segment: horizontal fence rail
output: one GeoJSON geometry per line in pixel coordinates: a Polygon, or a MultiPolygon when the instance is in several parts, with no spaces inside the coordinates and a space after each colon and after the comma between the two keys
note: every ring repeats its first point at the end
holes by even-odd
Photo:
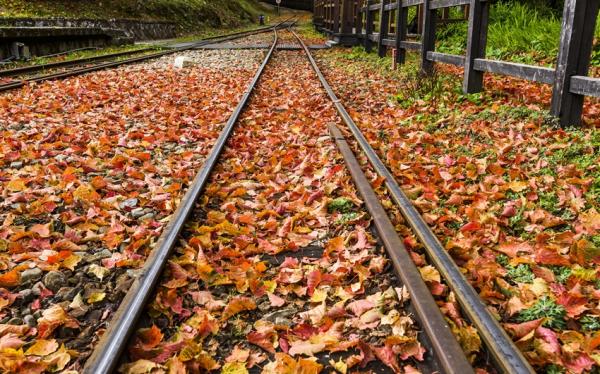
{"type": "Polygon", "coordinates": [[[551,68],[487,59],[485,55],[487,40],[490,1],[486,0],[314,0],[314,25],[344,44],[362,44],[367,51],[375,49],[381,57],[386,56],[388,48],[396,49],[395,58],[397,63],[404,64],[407,51],[419,51],[422,74],[433,74],[435,62],[464,67],[463,88],[464,93],[482,92],[484,73],[493,73],[553,86],[551,113],[560,118],[561,125],[566,126],[580,124],[585,96],[600,97],[600,79],[587,76],[593,48],[594,32],[599,10],[600,0],[565,0],[559,51],[555,68],[551,68]],[[468,21],[467,46],[465,56],[435,52],[436,28],[439,24],[459,21],[468,21]],[[463,18],[450,18],[449,7],[461,7],[463,18]],[[409,7],[417,7],[415,19],[409,21],[409,7]],[[421,41],[409,40],[410,36],[419,36],[421,41]]]}

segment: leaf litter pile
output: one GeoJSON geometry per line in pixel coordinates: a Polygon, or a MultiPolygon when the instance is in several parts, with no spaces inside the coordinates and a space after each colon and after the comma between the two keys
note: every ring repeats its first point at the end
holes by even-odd
{"type": "Polygon", "coordinates": [[[335,370],[341,373],[377,368],[399,372],[413,372],[425,353],[417,338],[417,327],[404,308],[408,295],[399,287],[383,248],[376,242],[369,217],[362,205],[341,157],[327,131],[327,122],[341,122],[302,52],[276,52],[219,161],[158,287],[128,348],[129,362],[119,368],[122,373],[201,372],[216,370],[226,373],[245,373],[249,370],[267,373],[312,373],[335,370]]]}
{"type": "Polygon", "coordinates": [[[171,65],[175,57],[171,56],[147,63],[29,86],[0,96],[0,371],[33,373],[69,370],[79,371],[102,331],[180,200],[246,88],[263,58],[265,52],[247,51],[189,52],[201,64],[182,70],[174,70],[171,65]]]}
{"type": "MultiPolygon", "coordinates": [[[[397,73],[389,70],[389,62],[356,50],[351,52],[335,50],[319,53],[319,64],[335,90],[360,128],[469,279],[535,368],[548,373],[573,372],[593,372],[600,368],[600,234],[600,131],[597,127],[600,106],[597,100],[589,100],[585,109],[587,125],[578,129],[560,129],[553,125],[543,109],[549,103],[550,91],[544,86],[503,77],[486,75],[486,93],[465,96],[460,92],[461,70],[441,65],[432,79],[418,78],[414,58],[397,73]]],[[[414,255],[419,253],[418,247],[413,247],[414,255]]],[[[420,256],[413,256],[421,266],[420,256]]]]}

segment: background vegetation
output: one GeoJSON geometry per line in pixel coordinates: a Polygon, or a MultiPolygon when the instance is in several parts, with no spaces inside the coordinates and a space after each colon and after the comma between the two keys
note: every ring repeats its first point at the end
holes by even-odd
{"type": "Polygon", "coordinates": [[[155,20],[163,20],[175,22],[179,25],[181,31],[188,31],[195,29],[209,27],[237,26],[255,20],[259,14],[267,11],[255,0],[0,0],[0,17],[40,17],[97,18],[101,19],[112,18],[155,20]]]}
{"type": "MultiPolygon", "coordinates": [[[[562,0],[543,0],[515,1],[501,0],[492,4],[490,12],[490,22],[488,38],[487,54],[489,58],[537,64],[554,64],[558,51],[561,28],[562,10],[563,4],[562,0]]],[[[439,41],[438,47],[441,52],[459,54],[463,54],[466,47],[467,23],[463,22],[445,25],[439,28],[437,37],[439,41]]],[[[597,45],[594,52],[594,65],[600,65],[600,51],[597,45]]],[[[600,25],[596,26],[596,35],[600,37],[600,25]]]]}

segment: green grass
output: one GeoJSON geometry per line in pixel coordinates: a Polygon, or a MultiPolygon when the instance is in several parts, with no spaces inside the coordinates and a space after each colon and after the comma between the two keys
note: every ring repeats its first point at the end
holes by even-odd
{"type": "MultiPolygon", "coordinates": [[[[553,65],[558,52],[561,28],[561,12],[542,5],[534,6],[516,1],[505,0],[491,5],[490,12],[490,22],[488,32],[487,54],[489,58],[533,64],[553,65]]],[[[464,54],[467,36],[467,22],[461,22],[440,27],[437,34],[439,51],[445,53],[464,54]]],[[[600,48],[596,45],[593,56],[593,64],[600,65],[600,48]]],[[[600,25],[596,26],[596,35],[600,37],[600,25]]]]}
{"type": "Polygon", "coordinates": [[[162,20],[175,22],[179,25],[180,31],[196,30],[200,28],[236,26],[256,20],[259,13],[267,13],[267,9],[262,7],[256,0],[106,0],[81,1],[65,0],[0,0],[0,17],[32,17],[36,18],[53,17],[105,19],[111,18],[154,20],[162,20]]]}
{"type": "Polygon", "coordinates": [[[333,200],[329,202],[327,208],[330,213],[338,212],[343,213],[348,213],[353,209],[354,205],[351,200],[341,197],[333,200]]]}
{"type": "Polygon", "coordinates": [[[600,330],[600,317],[589,315],[587,315],[582,317],[579,321],[581,323],[583,331],[596,331],[600,330]]]}
{"type": "Polygon", "coordinates": [[[565,319],[566,315],[566,311],[563,306],[558,304],[553,300],[546,296],[544,296],[537,301],[534,305],[529,308],[522,310],[517,317],[517,322],[525,322],[532,321],[537,319],[544,318],[544,326],[550,328],[559,330],[566,328],[566,323],[565,319]]]}
{"type": "Polygon", "coordinates": [[[302,22],[298,25],[297,29],[300,34],[305,38],[323,39],[323,35],[315,29],[314,25],[310,22],[302,22]]]}
{"type": "Polygon", "coordinates": [[[507,276],[512,282],[517,283],[533,283],[535,276],[528,264],[520,264],[515,267],[510,265],[507,266],[507,276]]]}
{"type": "Polygon", "coordinates": [[[551,269],[555,276],[557,282],[563,284],[565,284],[568,279],[572,274],[572,270],[570,267],[562,266],[549,266],[550,270],[551,269]]]}

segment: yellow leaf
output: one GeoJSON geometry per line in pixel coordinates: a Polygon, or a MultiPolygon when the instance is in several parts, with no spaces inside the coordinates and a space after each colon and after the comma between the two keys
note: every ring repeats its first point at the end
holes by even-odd
{"type": "Polygon", "coordinates": [[[354,296],[342,287],[337,287],[334,296],[342,300],[342,301],[346,301],[352,298],[354,296]]]}
{"type": "Polygon", "coordinates": [[[459,327],[457,326],[452,326],[452,330],[457,337],[465,353],[470,354],[480,352],[481,348],[481,339],[476,329],[472,326],[459,327]]]}
{"type": "Polygon", "coordinates": [[[530,290],[536,295],[539,297],[543,296],[549,292],[548,284],[547,283],[544,279],[536,277],[531,285],[528,285],[529,290],[530,290]]]}
{"type": "Polygon", "coordinates": [[[311,302],[316,303],[320,303],[326,300],[327,296],[327,291],[322,289],[316,289],[313,294],[310,300],[311,302]]]}
{"type": "Polygon", "coordinates": [[[210,224],[217,224],[226,221],[226,214],[222,212],[218,211],[209,211],[207,214],[207,222],[210,224]]]}
{"type": "Polygon", "coordinates": [[[30,347],[29,347],[25,353],[27,355],[46,356],[54,352],[59,348],[59,344],[54,339],[48,340],[43,339],[39,339],[30,347]]]}
{"type": "Polygon", "coordinates": [[[110,269],[100,266],[96,264],[91,264],[88,270],[88,273],[95,275],[98,279],[102,281],[104,277],[110,273],[110,269]]]}
{"type": "Polygon", "coordinates": [[[275,290],[277,286],[277,282],[271,280],[267,280],[262,282],[265,287],[267,292],[269,293],[273,293],[275,290]]]}
{"type": "Polygon", "coordinates": [[[509,189],[510,189],[515,192],[519,192],[523,191],[528,188],[529,184],[527,182],[521,181],[513,181],[508,184],[509,189]]]}
{"type": "Polygon", "coordinates": [[[228,305],[225,308],[221,317],[222,320],[224,321],[237,314],[242,312],[256,309],[256,303],[251,299],[247,297],[243,297],[235,297],[229,301],[228,305]]]}
{"type": "Polygon", "coordinates": [[[81,257],[73,254],[74,255],[71,255],[64,260],[62,264],[63,266],[64,267],[72,271],[73,271],[81,259],[81,257]]]}
{"type": "Polygon", "coordinates": [[[83,184],[82,183],[73,193],[73,197],[80,200],[85,201],[92,201],[99,200],[100,196],[91,185],[83,184]]]}
{"type": "Polygon", "coordinates": [[[295,371],[295,372],[299,373],[308,374],[317,374],[321,372],[323,368],[323,366],[317,362],[316,363],[316,358],[302,359],[302,358],[298,360],[298,365],[295,371]]]}
{"type": "Polygon", "coordinates": [[[220,367],[218,363],[211,357],[211,355],[205,352],[201,352],[195,359],[195,363],[197,363],[200,369],[204,369],[205,370],[200,372],[210,372],[210,371],[218,369],[220,367]]]}
{"type": "Polygon", "coordinates": [[[91,303],[95,303],[101,301],[105,298],[106,294],[103,292],[95,292],[97,293],[92,293],[88,299],[87,302],[91,304],[91,303]]]}
{"type": "Polygon", "coordinates": [[[233,224],[228,221],[224,221],[213,227],[216,229],[216,230],[225,233],[232,235],[240,235],[243,233],[239,228],[237,225],[233,224]]]}
{"type": "Polygon", "coordinates": [[[433,281],[437,282],[441,282],[441,277],[438,271],[432,266],[430,264],[419,269],[422,277],[425,281],[433,282],[433,281]]]}
{"type": "Polygon", "coordinates": [[[335,362],[332,358],[329,362],[330,365],[337,371],[342,374],[346,374],[347,373],[348,365],[340,359],[338,362],[335,362]]]}
{"type": "Polygon", "coordinates": [[[64,369],[67,365],[71,359],[71,358],[63,343],[59,350],[47,356],[42,361],[55,369],[55,371],[60,371],[64,369]]]}
{"type": "Polygon", "coordinates": [[[26,187],[25,181],[21,179],[15,179],[8,182],[7,187],[8,190],[15,192],[23,191],[26,187]]]}
{"type": "Polygon", "coordinates": [[[186,362],[194,359],[201,351],[200,347],[196,344],[192,342],[192,343],[189,344],[183,347],[183,348],[179,353],[178,359],[183,362],[186,362]]]}
{"type": "Polygon", "coordinates": [[[323,366],[317,362],[315,358],[303,359],[302,358],[297,360],[284,353],[275,353],[275,360],[266,365],[263,370],[264,373],[292,373],[313,374],[317,374],[321,372],[323,368],[323,366]]]}
{"type": "Polygon", "coordinates": [[[151,361],[142,359],[131,363],[122,365],[119,369],[119,373],[130,374],[144,374],[151,373],[155,369],[162,367],[160,365],[151,361]]]}
{"type": "Polygon", "coordinates": [[[239,362],[232,362],[224,365],[222,369],[221,374],[247,374],[249,373],[246,367],[245,363],[239,362]]]}

